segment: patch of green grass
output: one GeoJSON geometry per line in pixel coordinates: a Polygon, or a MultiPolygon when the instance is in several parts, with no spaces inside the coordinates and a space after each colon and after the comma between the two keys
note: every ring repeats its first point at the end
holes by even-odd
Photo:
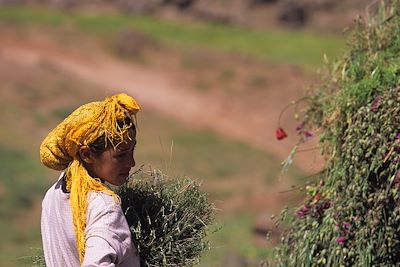
{"type": "Polygon", "coordinates": [[[3,266],[13,267],[28,266],[37,266],[32,264],[33,262],[33,256],[37,255],[42,246],[41,242],[40,231],[40,226],[38,225],[34,228],[26,229],[16,228],[9,225],[11,224],[3,225],[14,237],[14,239],[18,238],[22,239],[17,242],[14,240],[5,238],[0,245],[0,265],[3,266]]]}
{"type": "Polygon", "coordinates": [[[265,247],[259,247],[252,242],[253,236],[252,230],[253,224],[253,219],[251,215],[245,213],[237,214],[221,219],[216,223],[215,228],[219,230],[209,236],[212,246],[211,250],[205,253],[200,262],[200,266],[227,266],[227,261],[229,256],[233,256],[236,258],[248,261],[247,266],[260,266],[259,262],[267,257],[269,257],[272,250],[265,247]]]}
{"type": "Polygon", "coordinates": [[[225,140],[210,133],[201,131],[197,132],[187,132],[183,131],[175,134],[173,138],[176,149],[175,152],[175,157],[179,157],[184,169],[193,171],[200,177],[208,176],[211,174],[213,179],[230,179],[233,177],[240,177],[253,176],[261,169],[265,168],[270,170],[270,179],[273,180],[278,177],[279,167],[279,162],[272,156],[265,152],[251,148],[243,143],[225,140]],[[207,165],[208,170],[202,165],[207,165]],[[275,163],[278,166],[274,167],[275,163]]]}
{"type": "Polygon", "coordinates": [[[0,7],[0,18],[2,22],[13,24],[28,25],[33,25],[31,24],[40,25],[44,25],[59,26],[63,24],[67,21],[68,15],[65,14],[59,11],[47,11],[36,9],[21,7],[0,7]]]}
{"type": "Polygon", "coordinates": [[[8,216],[14,214],[16,211],[30,208],[34,199],[34,196],[42,192],[43,180],[45,179],[40,179],[40,167],[37,162],[36,162],[22,151],[15,150],[0,143],[0,176],[1,178],[0,185],[3,189],[3,193],[0,194],[0,200],[2,204],[0,208],[0,216],[8,216]]]}
{"type": "Polygon", "coordinates": [[[0,209],[0,233],[1,237],[0,248],[0,266],[21,266],[21,258],[29,254],[30,247],[41,246],[40,238],[39,215],[37,222],[29,227],[20,225],[25,219],[25,217],[37,203],[44,193],[45,189],[48,184],[45,173],[42,169],[39,162],[23,151],[12,148],[0,143],[0,185],[1,189],[0,196],[0,200],[1,204],[0,209]]]}
{"type": "Polygon", "coordinates": [[[188,52],[184,54],[182,58],[181,59],[181,63],[180,63],[183,68],[194,70],[201,70],[209,68],[210,60],[206,57],[199,57],[198,54],[200,52],[197,48],[192,50],[188,50],[188,52]]]}
{"type": "Polygon", "coordinates": [[[64,119],[74,111],[79,106],[73,106],[69,107],[60,107],[53,110],[52,109],[52,114],[57,120],[62,121],[64,119]]]}
{"type": "Polygon", "coordinates": [[[200,79],[195,82],[194,87],[197,91],[201,92],[205,92],[209,91],[212,86],[212,84],[211,82],[204,79],[200,79]]]}
{"type": "Polygon", "coordinates": [[[324,53],[330,58],[336,58],[344,49],[344,38],[341,36],[305,31],[271,30],[265,31],[257,31],[234,26],[206,23],[183,23],[165,20],[148,16],[75,13],[65,13],[58,11],[23,7],[11,8],[2,7],[0,11],[0,24],[8,23],[19,24],[24,26],[33,25],[57,27],[67,24],[72,24],[85,31],[109,36],[114,34],[123,28],[133,27],[156,39],[185,48],[199,46],[214,49],[228,53],[236,53],[253,56],[271,62],[281,64],[294,64],[310,68],[321,66],[324,53]]]}
{"type": "Polygon", "coordinates": [[[229,68],[224,68],[226,69],[221,70],[219,74],[219,81],[224,82],[229,82],[234,80],[236,74],[234,70],[229,68]]]}
{"type": "Polygon", "coordinates": [[[16,89],[21,96],[26,100],[24,101],[35,102],[39,102],[42,98],[43,97],[40,91],[36,88],[29,84],[20,83],[16,85],[16,89]]]}
{"type": "Polygon", "coordinates": [[[258,74],[254,74],[249,78],[248,82],[247,82],[250,87],[254,89],[260,89],[265,88],[267,84],[267,79],[262,75],[258,74]]]}

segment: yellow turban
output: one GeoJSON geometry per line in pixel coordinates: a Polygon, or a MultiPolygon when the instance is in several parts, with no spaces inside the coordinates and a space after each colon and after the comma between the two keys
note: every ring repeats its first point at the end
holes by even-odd
{"type": "Polygon", "coordinates": [[[77,109],[60,124],[47,135],[40,147],[40,155],[42,163],[49,168],[57,170],[63,170],[67,168],[66,181],[67,190],[70,191],[70,202],[80,261],[82,263],[85,251],[85,239],[86,217],[88,194],[92,191],[99,191],[107,193],[119,200],[118,196],[107,187],[98,179],[90,177],[83,165],[78,156],[78,152],[81,146],[91,144],[100,137],[104,136],[114,147],[123,140],[123,135],[132,125],[119,126],[118,121],[122,121],[126,118],[131,118],[137,113],[140,108],[136,101],[131,97],[125,94],[119,94],[108,98],[103,101],[89,103],[82,106],[77,109]]]}

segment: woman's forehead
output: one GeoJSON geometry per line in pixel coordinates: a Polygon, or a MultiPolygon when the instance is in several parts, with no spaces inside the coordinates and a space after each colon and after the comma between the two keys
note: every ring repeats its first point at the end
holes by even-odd
{"type": "Polygon", "coordinates": [[[132,130],[130,130],[126,132],[123,137],[124,137],[124,141],[117,145],[116,149],[119,150],[127,150],[129,149],[136,144],[136,131],[132,130]]]}

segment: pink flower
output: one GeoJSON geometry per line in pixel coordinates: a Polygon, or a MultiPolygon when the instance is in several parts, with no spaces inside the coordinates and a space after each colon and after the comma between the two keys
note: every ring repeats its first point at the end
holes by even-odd
{"type": "Polygon", "coordinates": [[[303,121],[302,123],[301,123],[296,127],[296,131],[300,131],[303,130],[305,124],[304,123],[303,121]]]}
{"type": "Polygon", "coordinates": [[[296,128],[296,130],[300,136],[303,136],[306,140],[313,137],[314,135],[315,134],[310,131],[306,131],[308,130],[304,129],[305,125],[305,123],[303,122],[299,124],[296,128]]]}
{"type": "Polygon", "coordinates": [[[282,129],[284,128],[279,127],[276,131],[276,138],[279,140],[285,139],[287,136],[286,132],[282,129]]]}
{"type": "Polygon", "coordinates": [[[344,224],[343,222],[342,228],[343,226],[344,233],[347,234],[350,232],[350,225],[351,227],[350,223],[345,222],[344,224]]]}
{"type": "Polygon", "coordinates": [[[313,133],[309,131],[304,131],[304,135],[306,139],[310,138],[314,136],[314,133],[313,133]]]}
{"type": "Polygon", "coordinates": [[[336,240],[337,244],[342,245],[344,245],[346,242],[346,237],[342,236],[338,236],[336,240]]]}
{"type": "Polygon", "coordinates": [[[330,208],[331,204],[330,201],[326,201],[323,205],[323,208],[326,209],[330,208]]]}
{"type": "Polygon", "coordinates": [[[371,107],[371,111],[376,112],[374,111],[378,111],[377,110],[381,104],[382,100],[381,102],[381,98],[378,94],[378,97],[377,95],[372,103],[371,107]]]}
{"type": "Polygon", "coordinates": [[[311,211],[311,206],[307,205],[304,206],[296,212],[296,216],[301,219],[307,216],[311,211]]]}
{"type": "Polygon", "coordinates": [[[397,172],[395,177],[393,181],[393,186],[398,190],[400,190],[400,172],[397,172]]]}

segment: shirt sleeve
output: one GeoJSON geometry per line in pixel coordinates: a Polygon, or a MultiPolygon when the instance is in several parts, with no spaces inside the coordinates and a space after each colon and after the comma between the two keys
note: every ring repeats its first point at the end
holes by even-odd
{"type": "Polygon", "coordinates": [[[136,250],[132,244],[130,231],[124,215],[120,206],[116,203],[112,197],[103,193],[90,193],[87,216],[86,237],[85,244],[86,244],[84,260],[82,266],[117,266],[122,263],[131,261],[135,256],[137,259],[136,250]]]}
{"type": "Polygon", "coordinates": [[[107,241],[100,237],[92,236],[86,240],[86,245],[84,261],[82,265],[84,267],[95,267],[102,266],[113,267],[117,266],[114,263],[116,260],[117,255],[115,251],[109,244],[107,241]]]}

